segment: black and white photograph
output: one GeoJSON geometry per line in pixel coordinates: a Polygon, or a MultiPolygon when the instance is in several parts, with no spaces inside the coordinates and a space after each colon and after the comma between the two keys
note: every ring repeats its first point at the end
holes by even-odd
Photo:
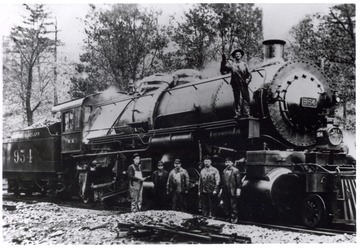
{"type": "Polygon", "coordinates": [[[355,1],[287,3],[243,2],[192,2],[156,3],[111,1],[47,3],[29,1],[0,3],[2,106],[2,201],[1,245],[6,246],[152,245],[283,244],[353,246],[357,244],[356,213],[356,5],[355,1]]]}

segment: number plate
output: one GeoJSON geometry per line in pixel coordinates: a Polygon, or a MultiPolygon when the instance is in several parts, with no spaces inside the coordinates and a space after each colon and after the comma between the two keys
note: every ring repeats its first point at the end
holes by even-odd
{"type": "Polygon", "coordinates": [[[302,97],[301,100],[301,106],[303,107],[312,108],[316,108],[317,106],[317,100],[314,98],[302,97]]]}

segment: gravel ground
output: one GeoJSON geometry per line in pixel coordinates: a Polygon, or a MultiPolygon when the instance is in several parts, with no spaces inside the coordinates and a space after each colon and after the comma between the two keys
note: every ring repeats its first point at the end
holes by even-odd
{"type": "MultiPolygon", "coordinates": [[[[4,201],[3,204],[16,206],[16,210],[3,210],[2,215],[3,216],[2,225],[3,244],[8,245],[86,245],[84,244],[97,245],[132,244],[146,244],[147,242],[140,239],[130,238],[126,236],[126,231],[120,230],[117,226],[119,222],[125,223],[128,222],[146,224],[168,224],[180,225],[186,219],[193,218],[191,214],[172,211],[148,211],[136,213],[131,213],[121,214],[116,211],[104,211],[92,210],[64,207],[51,203],[28,203],[4,201]]],[[[223,234],[231,234],[236,233],[240,236],[246,236],[251,238],[252,242],[256,244],[273,243],[356,243],[356,235],[321,236],[292,232],[287,232],[258,227],[250,225],[236,225],[225,222],[214,220],[208,220],[210,225],[215,224],[224,225],[223,230],[223,234]]]]}

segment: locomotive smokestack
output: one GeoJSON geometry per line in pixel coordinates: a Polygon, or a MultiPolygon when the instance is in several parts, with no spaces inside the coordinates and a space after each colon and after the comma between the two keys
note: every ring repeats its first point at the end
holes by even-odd
{"type": "Polygon", "coordinates": [[[269,39],[271,40],[267,40],[263,41],[264,49],[264,58],[263,65],[279,62],[284,62],[284,46],[286,42],[284,40],[276,39],[269,39]]]}

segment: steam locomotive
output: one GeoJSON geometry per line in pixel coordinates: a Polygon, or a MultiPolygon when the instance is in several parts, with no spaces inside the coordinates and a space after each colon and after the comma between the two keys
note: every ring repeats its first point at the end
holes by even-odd
{"type": "MultiPolygon", "coordinates": [[[[13,133],[10,141],[3,143],[3,177],[7,179],[10,191],[17,195],[23,192],[29,195],[37,191],[44,193],[52,191],[66,196],[78,192],[84,202],[110,200],[128,192],[127,168],[132,162],[132,153],[139,152],[142,158],[142,168],[145,175],[150,175],[156,168],[156,161],[161,160],[165,163],[165,169],[171,170],[174,158],[181,158],[183,167],[188,170],[191,180],[191,189],[196,193],[202,159],[205,154],[213,154],[213,164],[221,171],[225,168],[223,160],[227,155],[237,158],[236,164],[242,174],[241,213],[249,217],[261,214],[289,214],[299,218],[306,226],[313,227],[331,223],[356,224],[355,159],[348,154],[340,127],[334,121],[334,109],[337,101],[330,90],[329,81],[317,66],[305,60],[284,61],[283,55],[285,42],[281,40],[265,40],[264,44],[264,60],[261,66],[252,71],[252,80],[249,85],[251,117],[234,118],[232,89],[230,83],[230,74],[202,80],[196,73],[182,77],[183,71],[178,71],[176,75],[156,74],[145,78],[138,82],[137,91],[132,94],[114,91],[106,91],[54,106],[53,113],[61,113],[61,121],[47,124],[36,128],[30,127],[13,133]]],[[[152,183],[146,180],[143,187],[151,189],[152,183]]],[[[192,196],[195,207],[198,198],[196,194],[192,196]]]]}

